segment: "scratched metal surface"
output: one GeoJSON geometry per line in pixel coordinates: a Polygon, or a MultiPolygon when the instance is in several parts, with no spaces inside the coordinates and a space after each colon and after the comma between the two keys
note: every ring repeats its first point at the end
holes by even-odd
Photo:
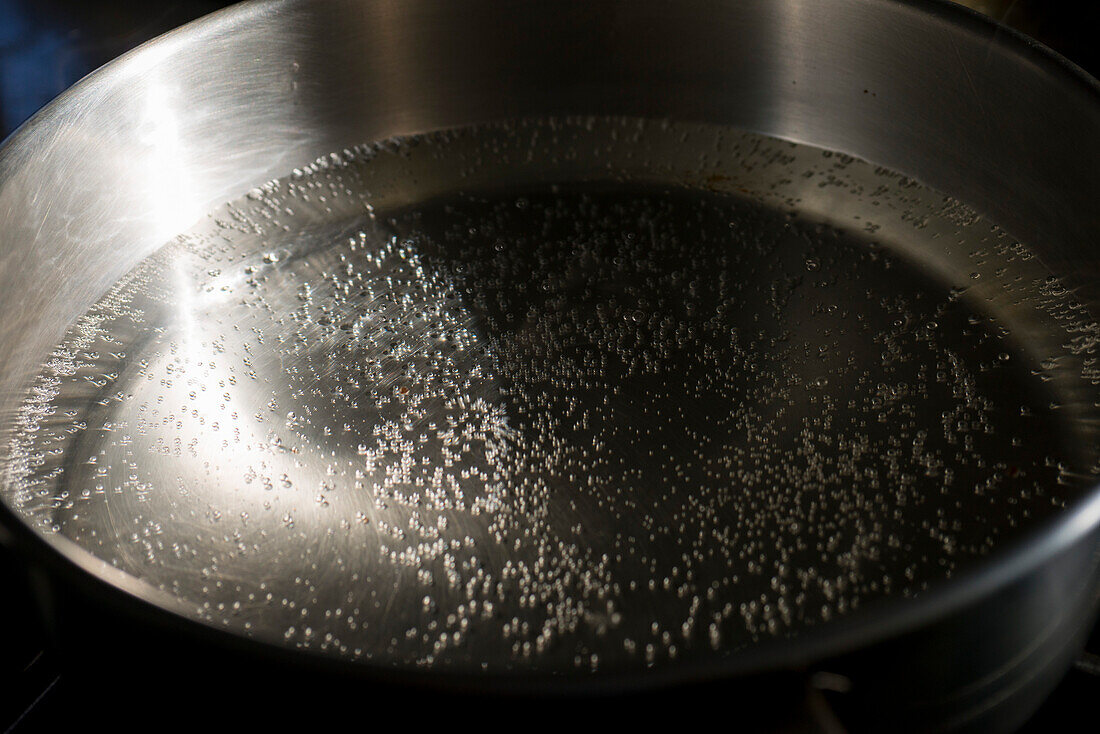
{"type": "MultiPolygon", "coordinates": [[[[211,207],[316,157],[356,142],[469,122],[483,108],[488,116],[547,111],[542,101],[495,74],[492,50],[449,47],[443,28],[471,28],[478,16],[412,27],[419,9],[414,4],[406,17],[369,17],[340,7],[268,4],[233,27],[203,31],[211,49],[200,61],[174,43],[112,72],[134,85],[125,98],[109,94],[108,76],[78,92],[66,129],[49,130],[48,117],[27,133],[36,153],[8,149],[1,163],[9,177],[0,193],[10,241],[24,244],[5,255],[5,372],[9,410],[43,352],[58,340],[64,327],[124,272],[211,207]],[[406,50],[424,42],[440,48],[438,60],[408,59],[406,50]],[[346,57],[349,48],[367,49],[352,67],[334,70],[331,59],[346,57]],[[245,62],[216,50],[230,36],[243,45],[245,62]],[[469,77],[444,73],[458,57],[469,63],[469,77]],[[88,209],[131,212],[127,217],[87,217],[88,209]],[[227,67],[244,73],[231,84],[217,75],[227,67]],[[339,90],[340,105],[311,104],[339,90]],[[284,26],[261,22],[281,14],[295,21],[284,26]],[[48,255],[25,257],[48,243],[48,255]]],[[[734,50],[712,38],[683,66],[671,65],[659,38],[648,61],[597,64],[594,84],[562,102],[567,107],[651,114],[669,103],[686,101],[685,114],[854,152],[933,182],[1026,231],[1043,247],[1043,260],[1062,270],[1068,255],[1096,232],[1095,221],[1079,217],[1089,192],[1096,115],[1071,113],[1070,95],[1040,62],[1003,59],[996,43],[976,43],[964,33],[928,58],[906,6],[864,8],[840,2],[822,10],[803,3],[781,3],[760,11],[766,32],[734,50]],[[692,66],[755,69],[724,95],[699,95],[676,76],[692,66]],[[822,40],[816,31],[830,22],[855,28],[849,47],[822,40]],[[653,97],[636,86],[611,92],[615,82],[642,68],[653,97]],[[960,120],[981,115],[980,133],[960,120]],[[853,48],[865,62],[852,71],[853,48]],[[1004,116],[982,115],[992,108],[1008,110],[1004,116]],[[1005,64],[1014,71],[990,75],[1005,64]],[[850,125],[855,110],[861,124],[850,125]]],[[[595,29],[638,29],[618,13],[577,11],[595,29]]],[[[564,89],[571,66],[542,73],[551,91],[564,89]]],[[[119,584],[153,597],[148,587],[101,565],[119,584]]],[[[1088,282],[1091,271],[1076,266],[1071,277],[1088,282]]],[[[551,28],[563,18],[545,18],[551,28]]]]}

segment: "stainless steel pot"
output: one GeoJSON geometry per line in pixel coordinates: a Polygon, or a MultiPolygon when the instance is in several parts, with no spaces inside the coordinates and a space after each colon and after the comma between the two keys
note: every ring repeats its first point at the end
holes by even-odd
{"type": "MultiPolygon", "coordinates": [[[[69,324],[143,258],[212,207],[329,153],[366,141],[503,119],[575,114],[626,115],[718,123],[848,153],[910,175],[973,206],[1035,248],[1088,305],[1100,295],[1095,252],[1100,223],[1095,174],[1100,168],[1100,86],[1080,70],[1036,43],[947,3],[873,0],[497,2],[255,0],[223,11],[154,41],[90,76],[40,113],[4,144],[0,157],[0,404],[7,427],[30,378],[69,324]]],[[[932,592],[707,666],[622,679],[571,681],[498,677],[456,680],[443,673],[383,673],[401,682],[488,691],[605,693],[737,677],[740,687],[754,675],[779,672],[845,691],[836,705],[868,725],[1011,728],[1033,710],[1066,669],[1093,620],[1097,605],[1100,493],[1092,492],[1019,543],[932,592]]],[[[317,665],[341,677],[380,675],[379,670],[267,648],[180,618],[160,593],[59,537],[37,535],[4,508],[4,540],[25,551],[43,573],[42,594],[66,639],[88,641],[71,610],[74,595],[113,611],[96,619],[136,618],[170,632],[160,642],[197,637],[208,647],[295,666],[317,665]]]]}

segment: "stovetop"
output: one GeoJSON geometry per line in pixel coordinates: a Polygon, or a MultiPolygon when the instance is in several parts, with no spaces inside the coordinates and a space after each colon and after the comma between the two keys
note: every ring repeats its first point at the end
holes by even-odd
{"type": "MultiPolygon", "coordinates": [[[[148,39],[230,3],[213,0],[183,0],[155,3],[123,3],[100,0],[0,0],[0,137],[5,137],[30,115],[90,71],[148,39]]],[[[0,644],[0,732],[25,734],[58,730],[75,724],[96,725],[97,713],[71,704],[81,683],[61,675],[56,652],[50,650],[34,603],[32,584],[17,561],[0,549],[0,581],[4,602],[0,606],[0,629],[5,638],[0,644]]],[[[1100,74],[1093,24],[1085,22],[1071,10],[1075,3],[1057,0],[967,0],[963,3],[1045,42],[1092,73],[1100,74]]],[[[1094,730],[1093,698],[1100,696],[1100,626],[1094,632],[1087,649],[1037,714],[1024,726],[1023,733],[1094,730]]]]}

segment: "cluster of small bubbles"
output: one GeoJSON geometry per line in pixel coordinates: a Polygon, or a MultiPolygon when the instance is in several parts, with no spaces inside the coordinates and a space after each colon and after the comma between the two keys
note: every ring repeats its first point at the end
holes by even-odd
{"type": "Polygon", "coordinates": [[[5,499],[43,532],[58,533],[181,602],[189,614],[264,640],[358,659],[406,665],[592,671],[665,664],[732,652],[769,638],[792,636],[891,596],[914,596],[991,552],[1026,523],[1059,510],[1098,470],[1090,434],[1100,381],[1100,329],[1062,281],[1041,270],[1030,251],[958,202],[847,156],[721,129],[633,120],[575,119],[535,121],[439,133],[341,151],[258,187],[138,266],[77,322],[46,361],[25,399],[3,464],[5,499]],[[1047,323],[1059,324],[1066,338],[1046,347],[1027,335],[1047,323]],[[853,207],[842,227],[824,215],[853,207]]]}

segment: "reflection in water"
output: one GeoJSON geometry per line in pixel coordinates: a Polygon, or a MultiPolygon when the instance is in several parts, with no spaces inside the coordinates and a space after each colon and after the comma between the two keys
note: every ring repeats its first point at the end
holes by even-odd
{"type": "Polygon", "coordinates": [[[529,123],[446,133],[336,155],[228,205],[137,268],[76,324],[49,360],[25,404],[6,467],[14,504],[44,532],[61,533],[105,560],[184,601],[202,619],[271,641],[384,662],[477,668],[612,669],[704,658],[821,624],[889,594],[914,595],[1015,535],[1019,525],[1057,510],[1094,471],[1088,355],[1058,339],[1096,327],[1023,247],[955,202],[849,158],[717,128],[584,120],[529,123]]]}

